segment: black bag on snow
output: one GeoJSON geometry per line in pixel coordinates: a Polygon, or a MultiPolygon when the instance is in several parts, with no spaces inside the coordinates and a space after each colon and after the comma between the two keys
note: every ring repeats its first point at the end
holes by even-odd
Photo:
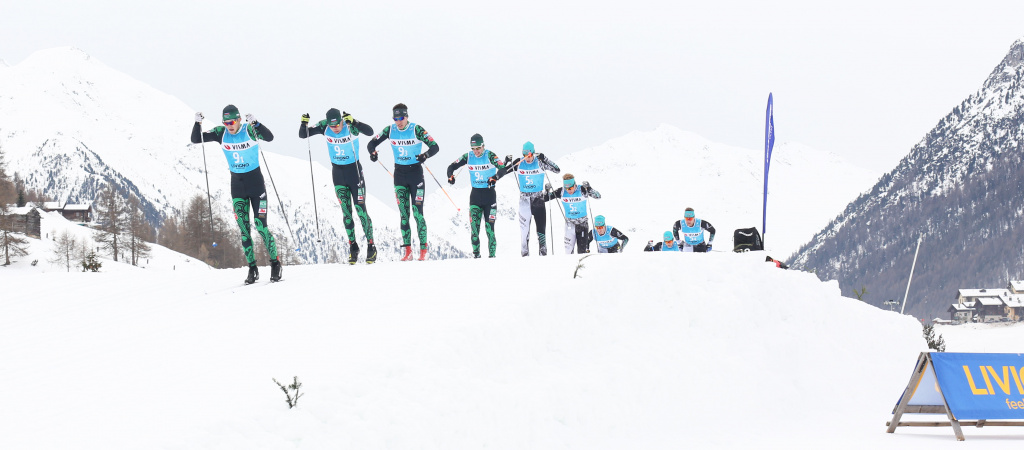
{"type": "Polygon", "coordinates": [[[755,226],[754,228],[736,229],[733,236],[734,246],[733,252],[754,251],[763,250],[763,244],[761,236],[755,226]]]}

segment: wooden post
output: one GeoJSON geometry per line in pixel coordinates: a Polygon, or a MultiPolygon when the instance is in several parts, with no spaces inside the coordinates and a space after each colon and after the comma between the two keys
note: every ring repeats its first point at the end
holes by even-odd
{"type": "Polygon", "coordinates": [[[894,411],[894,415],[887,430],[887,433],[894,433],[899,424],[901,417],[907,409],[911,397],[913,393],[920,381],[927,366],[930,362],[927,352],[921,352],[911,379],[906,387],[902,396],[894,411]]]}

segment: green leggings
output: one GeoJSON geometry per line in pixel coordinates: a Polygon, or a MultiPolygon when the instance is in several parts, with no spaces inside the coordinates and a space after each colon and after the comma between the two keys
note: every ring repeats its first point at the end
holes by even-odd
{"type": "MultiPolygon", "coordinates": [[[[233,208],[242,236],[242,245],[248,265],[253,266],[256,264],[256,260],[251,237],[251,224],[249,219],[250,205],[249,199],[233,198],[233,208]]],[[[263,242],[266,247],[271,261],[276,260],[278,256],[276,241],[265,224],[266,218],[266,205],[264,200],[258,207],[264,210],[264,214],[257,214],[255,218],[255,226],[263,242]]]]}
{"type": "Polygon", "coordinates": [[[365,201],[365,189],[360,189],[355,193],[349,186],[337,185],[335,187],[336,196],[342,208],[344,219],[344,224],[348,238],[350,244],[356,242],[356,238],[354,228],[354,221],[352,215],[352,206],[354,202],[356,214],[359,218],[363,231],[368,243],[373,244],[373,232],[372,221],[366,212],[365,201]]]}
{"type": "Polygon", "coordinates": [[[485,222],[485,229],[488,240],[488,249],[490,257],[495,257],[496,253],[496,238],[494,232],[494,218],[496,214],[496,210],[492,209],[488,212],[482,207],[475,205],[471,205],[470,209],[471,227],[471,242],[474,255],[479,255],[480,240],[479,235],[481,221],[485,222]]]}
{"type": "Polygon", "coordinates": [[[415,192],[411,192],[408,186],[395,186],[394,188],[401,220],[400,226],[403,240],[403,246],[411,246],[411,227],[409,222],[410,206],[412,202],[412,212],[415,219],[418,237],[421,249],[427,249],[427,227],[423,213],[423,190],[419,189],[415,192]]]}

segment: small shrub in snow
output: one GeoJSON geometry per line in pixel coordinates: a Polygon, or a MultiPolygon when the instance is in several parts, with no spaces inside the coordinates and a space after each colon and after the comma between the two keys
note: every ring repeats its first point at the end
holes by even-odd
{"type": "Polygon", "coordinates": [[[925,339],[929,348],[938,352],[945,352],[945,343],[943,337],[934,331],[934,325],[930,324],[923,324],[923,336],[925,339]]]}
{"type": "Polygon", "coordinates": [[[97,259],[95,252],[90,252],[81,263],[83,272],[91,271],[92,272],[98,272],[101,267],[102,267],[102,263],[97,259]]]}
{"type": "Polygon", "coordinates": [[[298,399],[303,395],[298,392],[301,385],[296,376],[293,379],[293,383],[287,386],[283,385],[275,379],[272,379],[286,395],[286,401],[290,409],[296,407],[298,399]]]}

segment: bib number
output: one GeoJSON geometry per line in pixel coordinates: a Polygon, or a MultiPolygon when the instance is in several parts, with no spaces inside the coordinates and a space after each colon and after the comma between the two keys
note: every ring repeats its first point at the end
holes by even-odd
{"type": "Polygon", "coordinates": [[[238,152],[234,152],[233,155],[234,160],[236,165],[240,165],[240,164],[244,163],[244,159],[242,157],[238,152]]]}

